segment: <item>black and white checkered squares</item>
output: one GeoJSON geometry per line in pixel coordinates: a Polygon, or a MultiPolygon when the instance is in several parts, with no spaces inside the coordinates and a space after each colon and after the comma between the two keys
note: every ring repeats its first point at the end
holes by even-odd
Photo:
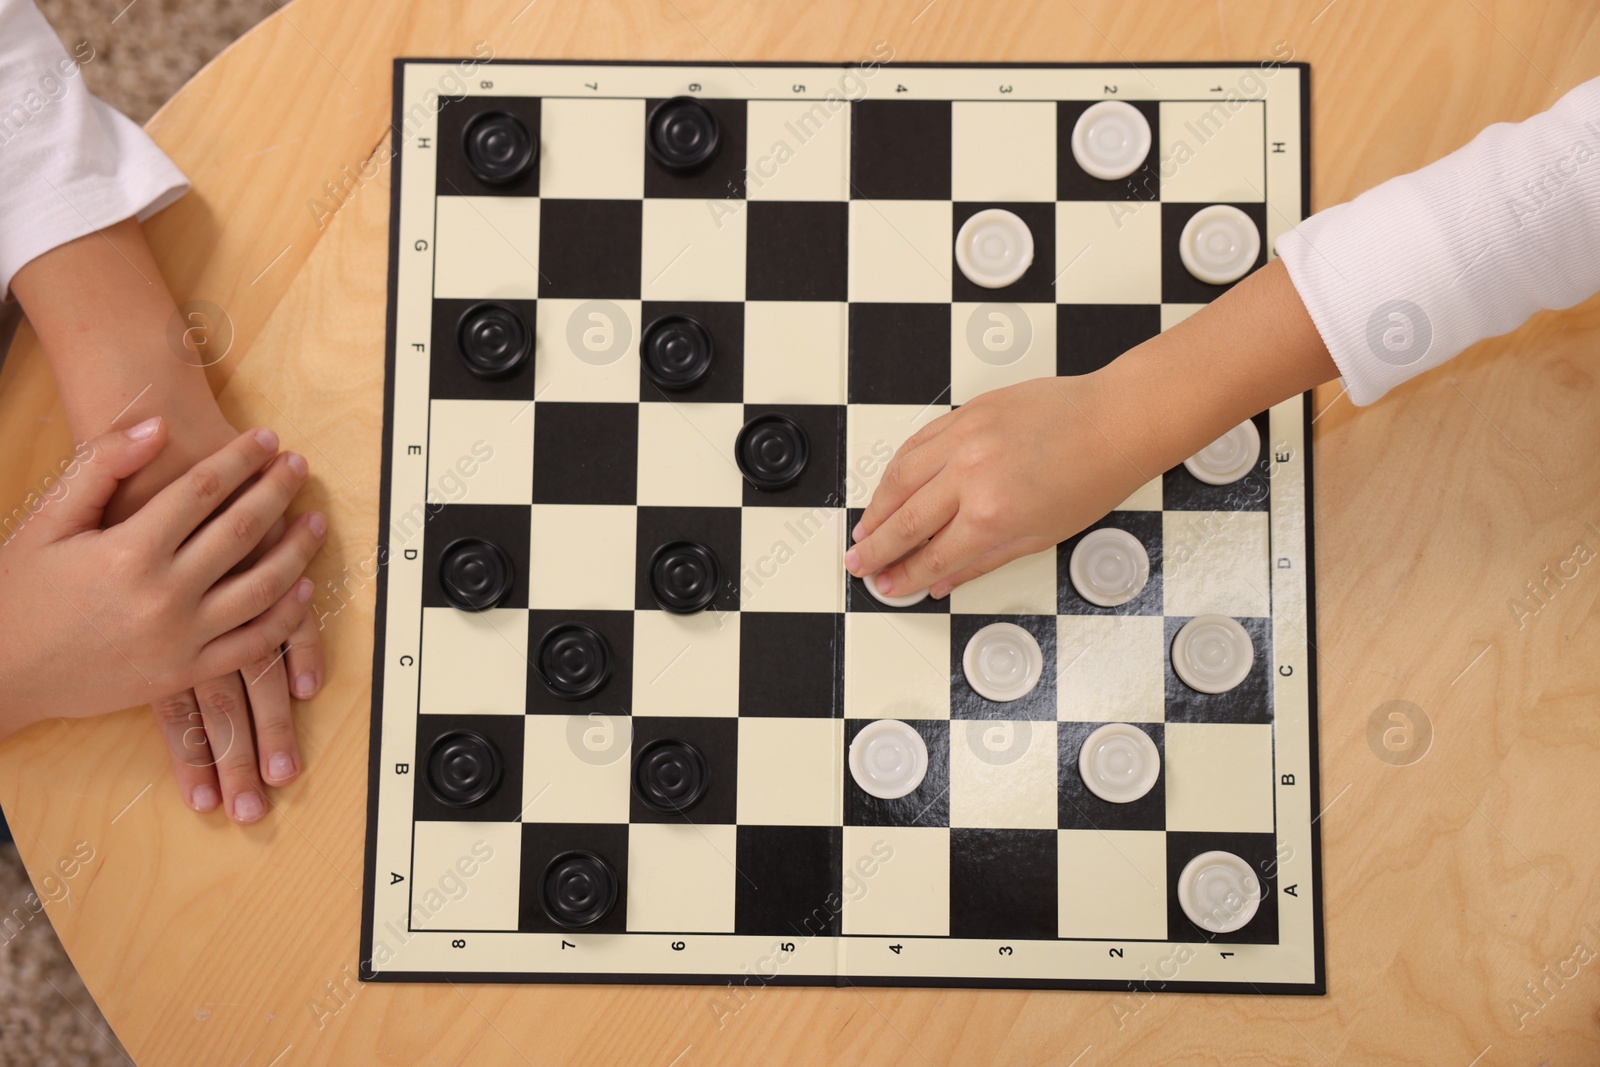
{"type": "MultiPolygon", "coordinates": [[[[1014,562],[938,601],[887,608],[841,571],[850,533],[895,451],[915,430],[989,390],[1053,374],[1088,374],[1202,307],[1225,288],[1193,282],[1176,259],[1180,222],[1208,203],[1242,205],[1268,242],[1262,106],[1204,100],[1130,101],[1152,127],[1153,150],[1128,180],[1091,180],[1072,158],[1071,126],[1091,102],[1040,95],[1044,67],[996,79],[1018,93],[988,100],[969,70],[941,72],[952,99],[927,99],[932,71],[909,69],[861,104],[787,92],[787,73],[769,99],[737,100],[737,82],[669,70],[632,98],[604,98],[584,81],[520,104],[540,142],[538,168],[509,187],[461,182],[459,153],[439,159],[433,193],[433,307],[425,410],[395,421],[423,445],[430,501],[413,522],[424,576],[457,526],[505,540],[518,580],[500,607],[466,613],[425,589],[415,678],[420,725],[480,724],[509,755],[503,791],[463,814],[419,811],[411,831],[414,931],[521,931],[530,977],[593,964],[556,946],[604,934],[620,973],[729,973],[742,959],[705,964],[708,945],[862,937],[818,946],[799,974],[849,974],[918,981],[910,963],[970,977],[980,955],[1026,977],[1079,980],[1078,963],[1038,966],[1063,940],[1208,941],[1174,906],[1174,879],[1200,848],[1222,847],[1270,864],[1275,832],[1274,668],[1295,653],[1271,628],[1274,541],[1266,470],[1219,490],[1177,468],[1153,478],[1100,524],[1130,531],[1151,556],[1152,579],[1129,604],[1100,609],[1072,589],[1067,565],[1077,540],[1014,562]],[[1258,655],[1243,686],[1215,697],[1188,690],[1169,668],[1171,637],[1187,619],[1215,612],[1241,621],[1258,655]],[[1110,804],[1086,789],[1076,765],[1085,738],[1104,722],[1131,723],[1152,738],[1163,761],[1154,789],[1132,804],[1110,804]],[[926,741],[932,766],[918,790],[894,802],[867,797],[847,771],[849,745],[868,721],[907,721],[926,741]],[[960,659],[972,632],[999,620],[1024,625],[1042,647],[1042,681],[1019,701],[983,701],[968,686],[960,659]],[[548,921],[538,885],[552,856],[574,848],[600,853],[619,875],[619,900],[601,925],[576,934],[548,921]],[[695,80],[721,128],[722,153],[695,175],[662,169],[644,146],[649,107],[695,80]],[[967,280],[953,260],[954,232],[989,206],[1020,215],[1034,236],[1034,263],[1013,286],[987,290],[967,280]],[[712,786],[687,817],[644,808],[629,786],[634,755],[653,739],[687,739],[706,756],[712,786]],[[764,493],[740,477],[733,442],[750,417],[779,412],[805,427],[811,464],[795,486],[764,493]],[[665,314],[692,314],[710,329],[717,353],[710,375],[686,391],[664,392],[639,365],[639,342],[665,314]],[[503,379],[472,376],[457,352],[460,313],[485,300],[511,308],[534,340],[532,358],[503,379]],[[648,585],[649,557],[668,539],[706,543],[722,571],[711,607],[687,616],[661,610],[648,585]],[[602,634],[612,657],[607,684],[579,701],[555,694],[537,665],[544,635],[575,622],[602,634]],[[470,877],[469,914],[448,887],[470,877]]],[[[1267,944],[1279,937],[1276,900],[1243,938],[1267,944]]],[[[469,99],[441,129],[440,158],[470,111],[495,102],[469,99]]],[[[493,939],[469,933],[462,962],[493,939]]]]}

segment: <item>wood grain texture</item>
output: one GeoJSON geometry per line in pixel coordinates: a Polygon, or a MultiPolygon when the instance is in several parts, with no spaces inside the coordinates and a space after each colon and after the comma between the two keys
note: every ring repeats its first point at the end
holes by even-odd
{"type": "MultiPolygon", "coordinates": [[[[356,985],[373,605],[382,397],[388,171],[383,165],[323,222],[307,203],[386,147],[392,57],[468,55],[479,40],[504,57],[851,60],[887,40],[899,60],[1250,60],[1283,41],[1313,66],[1313,206],[1327,206],[1455,148],[1489,122],[1527,117],[1600,69],[1600,16],[1577,0],[1539,5],[1471,0],[1153,5],[1107,2],[986,4],[980,0],[782,4],[690,0],[341,3],[297,0],[209,65],[151,122],[150,131],[194,180],[195,192],[148,226],[173,291],[226,307],[237,329],[233,352],[212,371],[225,411],[239,424],[269,422],[314,463],[306,504],[327,510],[334,532],[316,567],[330,659],[328,690],[298,714],[307,771],[262,823],[245,831],[182,807],[147,712],[41,725],[0,747],[0,797],[36,879],[83,840],[97,855],[49,915],[109,1019],[139,1064],[468,1063],[1351,1063],[1593,1062],[1600,991],[1600,952],[1600,868],[1591,819],[1599,807],[1600,561],[1591,562],[1519,625],[1507,603],[1581,541],[1600,551],[1600,301],[1539,318],[1358,412],[1332,388],[1319,392],[1315,478],[1328,997],[1271,999],[941,990],[356,985]],[[1427,757],[1404,768],[1382,763],[1367,746],[1368,716],[1396,698],[1419,705],[1436,731],[1427,757]]],[[[26,331],[0,373],[0,500],[21,500],[70,444],[46,365],[26,331]]]]}

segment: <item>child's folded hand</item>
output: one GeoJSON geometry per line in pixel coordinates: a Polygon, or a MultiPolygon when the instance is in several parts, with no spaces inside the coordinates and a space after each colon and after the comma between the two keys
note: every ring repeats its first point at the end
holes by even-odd
{"type": "Polygon", "coordinates": [[[894,596],[927,588],[935,598],[1020,556],[1046,550],[1104,515],[1150,478],[1126,444],[1128,426],[1116,423],[1118,406],[1103,372],[1088,375],[1032,380],[983,394],[922,428],[897,451],[853,535],[856,544],[846,553],[846,568],[854,575],[876,581],[881,592],[894,596]]]}
{"type": "Polygon", "coordinates": [[[326,528],[322,515],[306,514],[290,524],[277,544],[246,568],[230,574],[280,518],[305,479],[306,463],[296,454],[277,455],[277,437],[266,429],[247,432],[187,471],[121,523],[101,530],[102,515],[120,480],[141,469],[161,451],[167,436],[164,421],[155,419],[92,439],[62,478],[63,490],[49,499],[0,550],[0,619],[9,647],[0,661],[0,736],[49,716],[89,716],[143,703],[272,657],[306,614],[313,586],[303,573],[322,543],[326,528]]]}

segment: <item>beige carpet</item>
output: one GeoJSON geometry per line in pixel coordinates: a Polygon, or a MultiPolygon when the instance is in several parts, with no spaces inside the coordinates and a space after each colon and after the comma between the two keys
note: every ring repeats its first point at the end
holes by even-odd
{"type": "MultiPolygon", "coordinates": [[[[88,88],[141,123],[212,57],[280,5],[269,0],[54,0],[36,0],[71,54],[90,57],[81,67],[88,88]]],[[[9,925],[0,927],[0,1063],[46,1067],[98,1067],[131,1063],[73,968],[43,911],[34,916],[29,904],[32,888],[14,846],[0,846],[0,918],[15,916],[9,925]]]]}

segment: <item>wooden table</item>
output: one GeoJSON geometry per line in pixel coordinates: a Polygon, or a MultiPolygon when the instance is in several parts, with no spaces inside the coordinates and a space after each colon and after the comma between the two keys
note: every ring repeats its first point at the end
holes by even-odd
{"type": "MultiPolygon", "coordinates": [[[[385,156],[393,56],[467,56],[481,40],[503,57],[853,60],[886,40],[900,60],[1282,59],[1282,42],[1313,66],[1314,207],[1329,205],[1454,149],[1491,121],[1523,119],[1600,70],[1600,16],[1581,0],[1519,5],[1470,0],[1144,5],[1111,0],[993,4],[982,0],[830,0],[804,5],[705,0],[479,0],[469,3],[298,1],[261,25],[195,78],[151,121],[150,131],[194,181],[196,191],[147,227],[174,292],[225,307],[237,331],[233,352],[212,371],[224,408],[238,425],[271,423],[315,464],[307,504],[327,511],[334,531],[314,575],[348,590],[326,629],[331,685],[298,715],[307,773],[249,830],[183,808],[147,712],[39,726],[0,748],[0,797],[35,880],[92,849],[48,914],[118,1034],[140,1064],[889,1062],[898,1063],[1591,1063],[1600,1037],[1600,856],[1593,816],[1600,808],[1600,559],[1593,557],[1520,622],[1509,605],[1582,544],[1600,554],[1600,299],[1490,342],[1359,413],[1331,387],[1318,396],[1316,477],[1327,997],[1269,999],[948,990],[760,989],[728,1016],[703,988],[358,985],[355,978],[361,890],[374,587],[350,566],[371,557],[377,522],[389,190],[385,156]],[[1431,749],[1398,767],[1375,756],[1368,723],[1395,699],[1432,724],[1431,749]]],[[[44,360],[25,330],[0,376],[0,500],[19,500],[71,446],[44,360]]]]}

